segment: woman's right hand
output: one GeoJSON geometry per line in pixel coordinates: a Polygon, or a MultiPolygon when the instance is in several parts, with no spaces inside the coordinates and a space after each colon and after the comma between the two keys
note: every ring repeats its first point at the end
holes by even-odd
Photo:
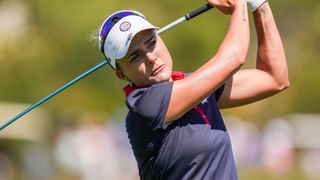
{"type": "Polygon", "coordinates": [[[225,14],[232,14],[234,10],[236,4],[237,4],[244,1],[246,2],[246,0],[207,0],[208,3],[214,7],[218,9],[225,14]]]}

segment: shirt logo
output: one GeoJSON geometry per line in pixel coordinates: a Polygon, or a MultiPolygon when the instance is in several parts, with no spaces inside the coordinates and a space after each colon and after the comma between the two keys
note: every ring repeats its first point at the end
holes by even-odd
{"type": "Polygon", "coordinates": [[[200,102],[202,103],[200,104],[204,104],[208,102],[208,97],[206,98],[200,102]]]}
{"type": "Polygon", "coordinates": [[[120,25],[120,29],[123,33],[124,32],[130,29],[131,25],[129,22],[125,21],[126,22],[122,22],[120,25]]]}

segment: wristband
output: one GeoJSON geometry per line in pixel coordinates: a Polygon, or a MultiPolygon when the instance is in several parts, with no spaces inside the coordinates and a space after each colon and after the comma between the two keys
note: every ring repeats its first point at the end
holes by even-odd
{"type": "Polygon", "coordinates": [[[247,4],[249,9],[250,9],[251,12],[253,12],[260,7],[263,3],[267,1],[268,0],[247,0],[247,4]]]}

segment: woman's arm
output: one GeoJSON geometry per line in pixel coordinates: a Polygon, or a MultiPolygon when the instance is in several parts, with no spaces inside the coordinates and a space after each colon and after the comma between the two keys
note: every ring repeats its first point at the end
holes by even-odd
{"type": "Polygon", "coordinates": [[[269,4],[266,2],[255,11],[254,10],[253,14],[258,40],[258,48],[256,69],[251,69],[241,70],[236,73],[230,78],[226,82],[225,88],[219,101],[219,107],[224,108],[228,108],[242,105],[254,102],[271,96],[285,89],[289,86],[288,73],[286,59],[282,41],[279,33],[269,4]]]}
{"type": "Polygon", "coordinates": [[[227,33],[216,54],[205,64],[189,76],[173,83],[173,87],[168,109],[164,123],[168,123],[179,118],[180,117],[212,93],[241,67],[247,54],[249,43],[249,29],[247,9],[246,0],[209,0],[208,2],[225,13],[232,13],[230,25],[227,33]]]}

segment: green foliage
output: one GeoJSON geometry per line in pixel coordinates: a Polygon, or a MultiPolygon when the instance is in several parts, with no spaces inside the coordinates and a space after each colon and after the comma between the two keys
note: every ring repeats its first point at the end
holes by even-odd
{"type": "MultiPolygon", "coordinates": [[[[188,2],[164,0],[160,1],[149,1],[145,0],[135,1],[108,1],[94,0],[89,2],[72,0],[67,1],[59,0],[55,1],[49,0],[31,0],[22,1],[28,12],[27,24],[27,31],[17,40],[7,43],[0,42],[0,101],[8,101],[34,103],[46,95],[100,62],[103,58],[98,49],[97,44],[93,38],[100,25],[108,15],[117,10],[124,9],[134,9],[143,12],[151,22],[161,27],[203,4],[203,1],[194,1],[188,2]]],[[[319,17],[320,5],[318,1],[294,1],[285,0],[271,2],[280,32],[283,38],[287,54],[290,73],[291,86],[289,90],[262,103],[262,107],[266,107],[271,103],[278,107],[271,116],[275,116],[292,112],[310,112],[319,113],[318,103],[320,99],[319,53],[320,33],[319,17]]],[[[162,37],[167,44],[174,60],[175,69],[189,72],[193,71],[204,63],[214,54],[225,34],[228,26],[229,17],[222,14],[216,10],[212,10],[193,20],[177,27],[163,34],[162,37]]],[[[43,106],[55,112],[62,112],[71,107],[79,107],[84,110],[102,112],[107,114],[123,106],[124,97],[121,88],[126,84],[116,79],[113,71],[106,67],[101,69],[54,98],[43,106]]],[[[261,117],[261,113],[248,113],[252,109],[248,108],[242,108],[239,114],[251,119],[264,119],[271,114],[261,117]]],[[[247,67],[254,67],[254,54],[256,48],[253,44],[249,54],[250,58],[247,67]]],[[[1,0],[0,7],[4,4],[1,0]]]]}

